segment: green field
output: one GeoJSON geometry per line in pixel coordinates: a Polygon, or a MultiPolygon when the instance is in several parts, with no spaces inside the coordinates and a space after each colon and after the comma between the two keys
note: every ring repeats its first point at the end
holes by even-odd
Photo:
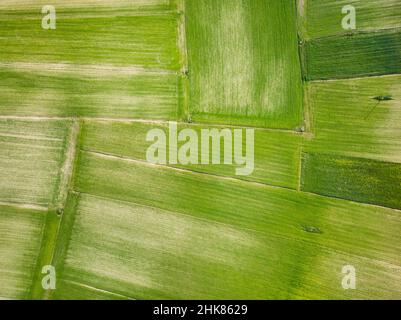
{"type": "MultiPolygon", "coordinates": [[[[297,0],[58,0],[56,30],[41,29],[42,6],[50,4],[44,0],[1,0],[0,11],[0,299],[219,299],[401,299],[401,22],[401,6],[397,0],[297,0]],[[150,163],[147,158],[149,131],[167,132],[176,121],[178,130],[195,134],[197,151],[209,151],[209,161],[217,148],[209,139],[204,146],[200,138],[204,129],[228,132],[254,130],[254,169],[249,176],[236,175],[241,163],[203,165],[201,153],[191,158],[194,163],[150,163]],[[343,5],[354,4],[357,15],[357,30],[347,31],[341,27],[343,5]],[[42,267],[54,266],[57,278],[55,291],[42,288],[42,267]],[[344,265],[356,269],[356,288],[347,290],[342,287],[344,265]]],[[[175,146],[168,136],[158,153],[193,155],[187,148],[189,135],[175,146]]],[[[239,143],[224,136],[215,159],[223,162],[226,148],[248,150],[245,138],[239,143]]]]}
{"type": "Polygon", "coordinates": [[[10,63],[6,65],[0,65],[0,76],[2,80],[0,87],[0,115],[55,117],[81,117],[159,119],[176,120],[179,114],[180,83],[177,75],[173,73],[150,72],[143,69],[102,65],[91,66],[86,65],[10,63]]]}
{"type": "Polygon", "coordinates": [[[193,121],[293,129],[302,125],[302,93],[300,67],[298,55],[296,25],[296,13],[294,1],[242,0],[238,1],[224,0],[188,0],[186,9],[189,74],[190,88],[189,115],[193,121]]]}
{"type": "Polygon", "coordinates": [[[25,299],[29,298],[29,291],[34,276],[36,261],[38,257],[41,241],[46,213],[30,209],[7,206],[0,205],[0,280],[1,284],[0,289],[0,299],[25,299]]]}
{"type": "Polygon", "coordinates": [[[306,43],[305,48],[307,58],[307,78],[311,80],[326,79],[348,78],[377,75],[394,74],[401,72],[401,32],[395,31],[384,31],[386,32],[368,33],[363,33],[351,36],[339,36],[316,39],[306,43]]]}
{"type": "Polygon", "coordinates": [[[401,76],[389,76],[387,77],[374,77],[370,78],[315,82],[309,83],[306,88],[307,92],[311,129],[315,138],[307,143],[308,150],[325,153],[329,152],[352,157],[373,159],[392,162],[401,162],[401,124],[399,120],[401,116],[401,76]],[[388,101],[379,101],[374,98],[387,96],[393,99],[388,101]]]}
{"type": "Polygon", "coordinates": [[[301,17],[304,27],[305,37],[309,39],[349,33],[349,31],[342,28],[341,22],[345,14],[342,14],[342,8],[347,5],[351,5],[355,7],[357,17],[356,21],[358,31],[369,31],[371,32],[383,29],[401,28],[401,3],[397,0],[366,0],[362,1],[358,0],[303,0],[303,8],[301,17]]]}
{"type": "MultiPolygon", "coordinates": [[[[303,138],[299,133],[281,132],[260,129],[255,131],[255,145],[254,156],[255,168],[251,175],[238,177],[242,179],[288,188],[296,189],[299,183],[299,166],[300,152],[303,138]]],[[[138,160],[145,162],[147,149],[150,145],[146,140],[146,135],[149,130],[157,128],[168,132],[168,124],[134,123],[126,122],[86,121],[82,129],[82,145],[85,150],[110,155],[138,160]]],[[[223,146],[220,150],[221,164],[211,165],[194,164],[182,165],[174,165],[183,169],[236,178],[235,169],[241,167],[235,164],[229,165],[224,165],[223,146]]],[[[179,125],[177,129],[194,129],[201,137],[200,130],[221,127],[202,125],[179,125]]],[[[183,147],[184,142],[178,142],[177,148],[183,147]]],[[[243,148],[245,151],[245,134],[244,132],[243,148]]],[[[200,154],[197,161],[201,163],[200,154]]],[[[170,145],[167,143],[167,154],[170,145]]],[[[197,145],[201,148],[200,141],[197,145]]]]}
{"type": "Polygon", "coordinates": [[[54,203],[58,197],[60,181],[62,177],[61,169],[64,161],[69,128],[68,122],[56,121],[49,122],[45,121],[6,120],[2,119],[0,122],[0,147],[2,151],[0,159],[0,167],[2,173],[0,177],[0,202],[27,203],[46,207],[54,203]]]}

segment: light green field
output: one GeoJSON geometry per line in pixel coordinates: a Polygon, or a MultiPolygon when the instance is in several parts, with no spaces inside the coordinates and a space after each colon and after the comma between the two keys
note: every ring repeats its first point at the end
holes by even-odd
{"type": "MultiPolygon", "coordinates": [[[[79,167],[75,181],[75,189],[80,192],[92,194],[101,197],[136,203],[166,210],[219,225],[227,225],[253,235],[256,260],[248,256],[250,248],[239,254],[232,254],[245,263],[256,263],[253,275],[258,277],[250,282],[248,272],[236,277],[237,281],[230,281],[230,272],[217,272],[214,282],[227,280],[230,290],[217,293],[221,297],[287,298],[314,297],[329,297],[348,298],[367,297],[370,293],[361,289],[348,296],[336,281],[341,275],[341,262],[355,263],[364,272],[370,268],[377,268],[382,277],[362,276],[362,283],[377,290],[376,295],[383,297],[393,297],[400,294],[399,288],[386,288],[385,283],[390,284],[398,277],[390,265],[398,266],[400,260],[399,249],[389,244],[398,241],[401,220],[398,212],[382,208],[378,208],[286,190],[252,185],[246,182],[228,181],[202,174],[183,172],[168,168],[157,168],[139,163],[91,153],[83,152],[80,156],[79,167]],[[283,268],[275,269],[274,256],[283,263],[283,268]],[[291,287],[290,291],[280,292],[284,282],[291,287]],[[323,283],[327,293],[322,293],[321,286],[312,283],[323,283]],[[261,243],[265,251],[261,254],[256,243],[261,243]],[[261,292],[257,290],[258,283],[262,285],[261,292]],[[319,233],[309,231],[319,229],[319,233]],[[299,285],[291,286],[294,282],[299,285]]],[[[86,235],[90,236],[94,231],[77,229],[76,246],[70,245],[67,261],[72,265],[71,277],[76,273],[85,274],[83,278],[84,284],[134,298],[129,292],[141,293],[141,289],[129,291],[132,283],[121,283],[103,287],[97,278],[124,279],[125,269],[119,267],[96,270],[96,263],[80,271],[76,269],[82,258],[89,263],[93,258],[84,253],[86,235]],[[120,270],[121,273],[105,276],[106,270],[120,270]],[[128,291],[117,291],[124,288],[128,291]]],[[[206,266],[203,271],[191,273],[191,278],[203,274],[205,278],[195,278],[186,296],[202,298],[214,298],[214,289],[206,296],[201,286],[209,278],[206,266]]],[[[172,289],[162,288],[160,293],[154,292],[155,287],[141,278],[139,286],[146,287],[146,297],[162,297],[181,298],[174,290],[182,291],[178,285],[172,289]]],[[[127,240],[125,233],[130,229],[127,224],[130,219],[138,220],[131,214],[121,213],[120,218],[127,217],[120,227],[114,226],[109,229],[121,233],[121,240],[110,241],[117,249],[119,241],[127,240]]],[[[165,256],[149,244],[151,252],[148,262],[165,256]]],[[[117,254],[109,261],[124,266],[123,254],[117,254]]],[[[94,228],[94,220],[86,222],[86,228],[94,228]]],[[[118,204],[122,213],[128,210],[125,204],[118,204]]],[[[217,240],[213,246],[219,247],[228,241],[223,239],[221,244],[217,240]]],[[[111,248],[97,255],[106,255],[115,250],[111,248]]],[[[172,265],[183,273],[186,267],[172,265]]],[[[99,231],[99,236],[93,236],[101,241],[104,232],[99,231]]],[[[150,228],[149,232],[155,236],[161,234],[150,228]]],[[[96,206],[90,215],[100,213],[96,206]]],[[[94,247],[105,248],[104,242],[94,247]]],[[[106,215],[115,210],[104,210],[106,215]]],[[[165,227],[167,234],[171,233],[169,227],[165,227]]],[[[138,240],[129,240],[136,246],[138,240]]],[[[94,203],[101,203],[103,199],[97,199],[94,203]]],[[[127,243],[127,256],[131,252],[127,243]]],[[[110,218],[116,224],[118,218],[110,218]]],[[[146,222],[137,224],[146,227],[146,222]]],[[[231,270],[229,266],[224,266],[225,270],[231,270]]],[[[204,245],[204,251],[211,246],[204,245]]],[[[196,259],[194,265],[188,268],[196,268],[196,259]]],[[[71,278],[71,281],[77,282],[77,278],[71,278]]],[[[223,287],[217,284],[215,290],[223,287]]],[[[168,250],[180,250],[174,247],[168,250]]],[[[159,266],[168,264],[159,262],[159,266]]],[[[176,283],[180,279],[170,280],[176,283]]]]}
{"type": "Polygon", "coordinates": [[[177,74],[171,73],[149,72],[145,70],[133,67],[116,67],[109,65],[98,65],[46,64],[12,63],[0,64],[0,76],[2,80],[0,84],[0,115],[56,117],[86,117],[109,118],[177,119],[178,115],[179,80],[177,74]]]}
{"type": "Polygon", "coordinates": [[[307,143],[308,150],[324,153],[328,152],[351,157],[366,158],[392,162],[401,162],[401,76],[388,76],[386,77],[378,77],[310,83],[307,87],[311,121],[314,139],[307,143]],[[381,96],[391,96],[393,100],[379,102],[373,98],[381,96]]]}
{"type": "MultiPolygon", "coordinates": [[[[44,16],[41,12],[42,4],[36,5],[36,1],[23,1],[28,4],[26,10],[22,5],[15,7],[12,0],[9,6],[5,6],[1,9],[0,20],[2,27],[0,31],[0,61],[37,62],[47,63],[52,62],[65,63],[94,64],[134,65],[152,68],[175,70],[179,69],[179,55],[177,45],[177,16],[173,5],[169,5],[164,1],[151,1],[155,6],[145,6],[146,10],[132,10],[132,6],[126,1],[118,1],[115,7],[112,1],[101,1],[104,6],[98,7],[94,1],[82,2],[82,5],[71,7],[72,3],[65,1],[56,6],[57,20],[56,30],[42,30],[41,21],[44,16]]],[[[140,0],[138,4],[147,2],[140,0]]]]}
{"type": "Polygon", "coordinates": [[[56,2],[57,30],[41,29],[41,6],[49,4],[47,0],[1,0],[0,11],[0,299],[390,299],[401,299],[401,75],[401,5],[396,0],[338,0],[60,0],[56,2]],[[255,171],[249,176],[236,176],[237,165],[156,165],[146,162],[147,134],[151,129],[167,129],[170,120],[178,121],[178,129],[194,129],[198,134],[203,129],[255,129],[255,171]],[[348,33],[341,29],[341,7],[352,3],[357,9],[357,31],[348,33]],[[42,289],[43,265],[56,267],[56,290],[42,289]],[[356,268],[356,290],[344,290],[342,267],[350,265],[356,268]]]}
{"type": "Polygon", "coordinates": [[[304,4],[301,16],[306,30],[305,39],[329,36],[349,33],[351,31],[342,29],[342,20],[347,15],[342,13],[342,7],[349,5],[355,6],[356,14],[356,25],[358,31],[367,31],[371,32],[382,29],[398,28],[401,27],[401,3],[397,0],[341,0],[298,0],[304,4]]]}
{"type": "Polygon", "coordinates": [[[38,258],[45,218],[45,213],[29,209],[20,209],[13,207],[0,205],[0,299],[25,299],[29,297],[29,291],[31,286],[37,259],[38,258]]]}
{"type": "Polygon", "coordinates": [[[1,173],[0,178],[0,202],[24,203],[45,206],[49,206],[57,199],[59,191],[59,184],[61,177],[61,169],[64,162],[64,154],[66,147],[69,129],[69,123],[65,121],[44,121],[6,120],[2,119],[0,122],[0,147],[1,151],[0,162],[1,173]]]}
{"type": "MultiPolygon", "coordinates": [[[[223,153],[224,145],[222,140],[220,152],[222,165],[197,165],[193,164],[176,166],[184,169],[237,178],[273,185],[296,189],[299,183],[299,174],[300,152],[303,137],[297,133],[262,130],[256,130],[254,145],[255,168],[252,174],[248,176],[235,176],[235,169],[243,166],[235,165],[223,165],[224,157],[223,153]]],[[[86,121],[82,130],[82,148],[86,150],[144,161],[146,161],[146,150],[154,143],[145,141],[148,131],[156,128],[164,130],[168,138],[169,127],[168,123],[160,124],[99,121],[86,121]]],[[[204,125],[185,125],[179,124],[177,130],[192,129],[201,137],[201,130],[215,128],[220,130],[225,127],[212,127],[204,125]]],[[[198,162],[201,163],[200,153],[201,152],[200,140],[198,144],[199,149],[198,162]]],[[[245,148],[245,131],[243,131],[243,151],[245,148]]],[[[178,142],[179,149],[185,142],[178,142]]],[[[167,140],[167,153],[168,155],[169,144],[167,140]]],[[[210,143],[210,155],[213,149],[210,143]]]]}
{"type": "Polygon", "coordinates": [[[187,0],[186,4],[187,36],[190,88],[190,116],[193,121],[216,123],[251,125],[255,126],[294,129],[302,124],[302,93],[300,67],[298,56],[296,25],[294,1],[242,0],[238,1],[224,0],[187,0]]]}

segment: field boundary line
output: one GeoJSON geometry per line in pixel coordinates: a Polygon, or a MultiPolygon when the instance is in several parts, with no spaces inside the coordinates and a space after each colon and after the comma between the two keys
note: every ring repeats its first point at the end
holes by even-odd
{"type": "MultiPolygon", "coordinates": [[[[396,26],[398,27],[393,27],[369,29],[363,29],[356,31],[351,32],[351,36],[371,35],[376,34],[397,33],[401,32],[401,26],[396,26]]],[[[309,38],[309,35],[307,34],[308,38],[305,42],[311,42],[320,40],[324,39],[328,39],[345,37],[349,37],[350,35],[349,33],[343,32],[344,33],[340,33],[332,34],[324,36],[309,38]]]]}
{"type": "Polygon", "coordinates": [[[61,210],[65,207],[65,203],[67,199],[68,191],[72,180],[73,170],[75,158],[77,151],[77,143],[78,137],[80,130],[80,124],[78,120],[76,120],[72,123],[70,131],[70,135],[67,142],[67,146],[65,152],[65,159],[63,165],[61,169],[60,179],[56,200],[54,204],[57,210],[61,210]]]}
{"type": "Polygon", "coordinates": [[[46,212],[48,211],[48,207],[40,205],[25,203],[18,203],[14,202],[0,201],[0,206],[7,206],[25,210],[34,210],[39,211],[46,212]]]}
{"type": "Polygon", "coordinates": [[[391,74],[371,75],[362,76],[358,77],[346,78],[336,78],[324,79],[308,80],[307,82],[308,84],[319,83],[333,82],[340,81],[347,81],[360,80],[372,78],[379,78],[396,77],[400,77],[401,75],[401,73],[393,73],[391,74]]]}
{"type": "Polygon", "coordinates": [[[100,292],[105,293],[119,297],[125,298],[129,300],[138,300],[125,295],[124,295],[116,293],[106,290],[94,287],[83,283],[70,280],[65,280],[63,281],[77,286],[78,286],[96,291],[100,292]]]}
{"type": "Polygon", "coordinates": [[[179,108],[178,113],[180,118],[183,116],[186,121],[190,122],[191,119],[189,102],[190,96],[189,74],[188,55],[187,41],[186,30],[186,7],[185,0],[178,0],[177,5],[177,10],[179,15],[178,28],[178,47],[180,52],[181,68],[181,76],[182,82],[177,89],[182,93],[182,98],[178,93],[179,100],[183,99],[181,103],[179,103],[179,108]]]}

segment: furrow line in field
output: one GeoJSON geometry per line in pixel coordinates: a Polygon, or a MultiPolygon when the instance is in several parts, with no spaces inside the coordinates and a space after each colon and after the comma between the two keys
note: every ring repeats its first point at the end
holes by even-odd
{"type": "MultiPolygon", "coordinates": [[[[370,30],[368,29],[364,30],[354,31],[351,36],[365,35],[369,34],[382,33],[384,34],[388,32],[399,32],[401,31],[401,27],[386,27],[382,28],[378,28],[370,30]]],[[[311,41],[321,40],[326,39],[330,39],[342,37],[346,36],[347,34],[342,33],[339,33],[330,35],[325,36],[315,37],[307,40],[308,42],[311,41]]]]}
{"type": "Polygon", "coordinates": [[[91,290],[95,291],[112,295],[118,297],[130,300],[135,300],[137,299],[120,294],[116,293],[106,290],[98,288],[92,286],[77,282],[69,280],[63,280],[67,283],[73,284],[73,285],[77,286],[91,290]]]}
{"type": "Polygon", "coordinates": [[[359,77],[348,78],[328,79],[321,79],[306,81],[311,84],[316,83],[339,82],[337,81],[349,81],[362,80],[368,78],[383,78],[398,77],[401,75],[397,73],[393,74],[389,74],[377,75],[370,75],[359,77]]]}
{"type": "MultiPolygon", "coordinates": [[[[190,123],[183,121],[175,121],[179,125],[181,124],[191,126],[211,126],[219,128],[229,128],[252,129],[271,132],[277,132],[290,133],[298,135],[307,135],[307,132],[301,132],[296,130],[255,127],[239,125],[220,124],[196,123],[190,123]]],[[[117,122],[135,123],[156,124],[160,125],[163,124],[167,124],[172,121],[162,120],[156,120],[133,118],[118,118],[96,117],[79,117],[79,119],[85,121],[89,122],[94,121],[117,122]]],[[[0,119],[9,120],[18,120],[41,121],[50,121],[71,120],[73,121],[77,119],[76,117],[61,117],[53,116],[55,117],[41,116],[14,116],[0,115],[0,119]]]]}
{"type": "Polygon", "coordinates": [[[32,210],[41,211],[45,212],[48,211],[48,208],[44,206],[37,205],[25,203],[20,203],[8,202],[0,201],[0,206],[7,206],[16,208],[21,209],[25,209],[32,210]]]}
{"type": "MultiPolygon", "coordinates": [[[[187,40],[186,31],[186,19],[185,0],[178,0],[177,7],[178,12],[179,16],[178,35],[178,47],[180,52],[181,58],[181,72],[182,82],[181,86],[182,94],[182,101],[179,107],[180,108],[179,113],[189,122],[191,118],[190,113],[189,101],[190,97],[188,71],[189,73],[188,56],[187,40]]],[[[177,89],[180,90],[180,88],[177,89]]]]}
{"type": "Polygon", "coordinates": [[[156,164],[152,164],[148,162],[142,160],[134,159],[127,157],[114,155],[96,151],[87,150],[82,147],[81,151],[98,157],[102,157],[106,159],[111,159],[129,162],[143,165],[156,168],[163,168],[167,170],[171,170],[183,173],[212,177],[223,180],[238,183],[242,183],[248,185],[252,185],[261,188],[270,188],[274,189],[291,191],[291,192],[308,194],[320,197],[327,199],[337,199],[345,201],[351,203],[355,203],[366,206],[387,209],[395,211],[401,213],[401,210],[378,205],[376,204],[365,203],[351,200],[343,198],[327,196],[311,192],[307,192],[302,190],[298,191],[293,189],[284,187],[267,184],[259,182],[242,180],[231,177],[221,176],[216,174],[200,172],[197,171],[168,166],[156,164]]]}
{"type": "Polygon", "coordinates": [[[194,170],[185,169],[172,166],[163,165],[157,164],[153,164],[143,160],[135,159],[129,157],[117,155],[96,151],[89,150],[82,147],[81,151],[90,154],[100,157],[119,160],[128,162],[135,163],[151,167],[163,168],[167,168],[178,172],[187,173],[196,175],[200,175],[218,178],[228,181],[239,183],[245,183],[249,185],[253,185],[261,187],[269,187],[277,189],[283,189],[287,190],[296,191],[296,190],[286,187],[272,185],[259,182],[252,181],[248,181],[226,176],[224,176],[212,173],[207,173],[194,170]]]}
{"type": "Polygon", "coordinates": [[[145,68],[141,66],[123,66],[104,64],[83,64],[61,63],[53,62],[55,63],[29,62],[11,62],[0,61],[0,68],[6,69],[39,72],[47,73],[52,72],[62,73],[77,74],[84,76],[92,76],[97,77],[102,76],[125,75],[129,76],[138,75],[148,75],[171,74],[177,74],[177,72],[172,70],[160,69],[145,68]]]}

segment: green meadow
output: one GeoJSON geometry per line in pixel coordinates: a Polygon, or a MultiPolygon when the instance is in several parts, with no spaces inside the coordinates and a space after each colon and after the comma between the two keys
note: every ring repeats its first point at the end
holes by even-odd
{"type": "Polygon", "coordinates": [[[41,25],[45,0],[2,0],[0,8],[0,299],[104,299],[108,300],[135,299],[338,299],[342,300],[401,299],[401,42],[399,1],[265,0],[61,0],[56,3],[57,21],[55,30],[44,30],[41,25]],[[197,153],[194,163],[150,163],[147,154],[152,142],[147,137],[152,130],[166,134],[166,143],[158,149],[158,155],[178,153],[188,145],[188,140],[170,138],[171,121],[177,122],[177,129],[200,137],[205,129],[228,132],[253,130],[253,170],[249,175],[237,176],[238,163],[224,164],[225,148],[248,147],[245,137],[238,145],[231,138],[219,137],[220,148],[214,157],[213,142],[196,140],[196,151],[208,151],[219,163],[205,164],[197,153]],[[341,25],[343,5],[354,5],[357,16],[357,30],[344,30],[341,25]],[[356,288],[345,290],[343,286],[345,265],[356,268],[356,288]],[[44,266],[55,267],[56,289],[42,287],[44,266]]]}

